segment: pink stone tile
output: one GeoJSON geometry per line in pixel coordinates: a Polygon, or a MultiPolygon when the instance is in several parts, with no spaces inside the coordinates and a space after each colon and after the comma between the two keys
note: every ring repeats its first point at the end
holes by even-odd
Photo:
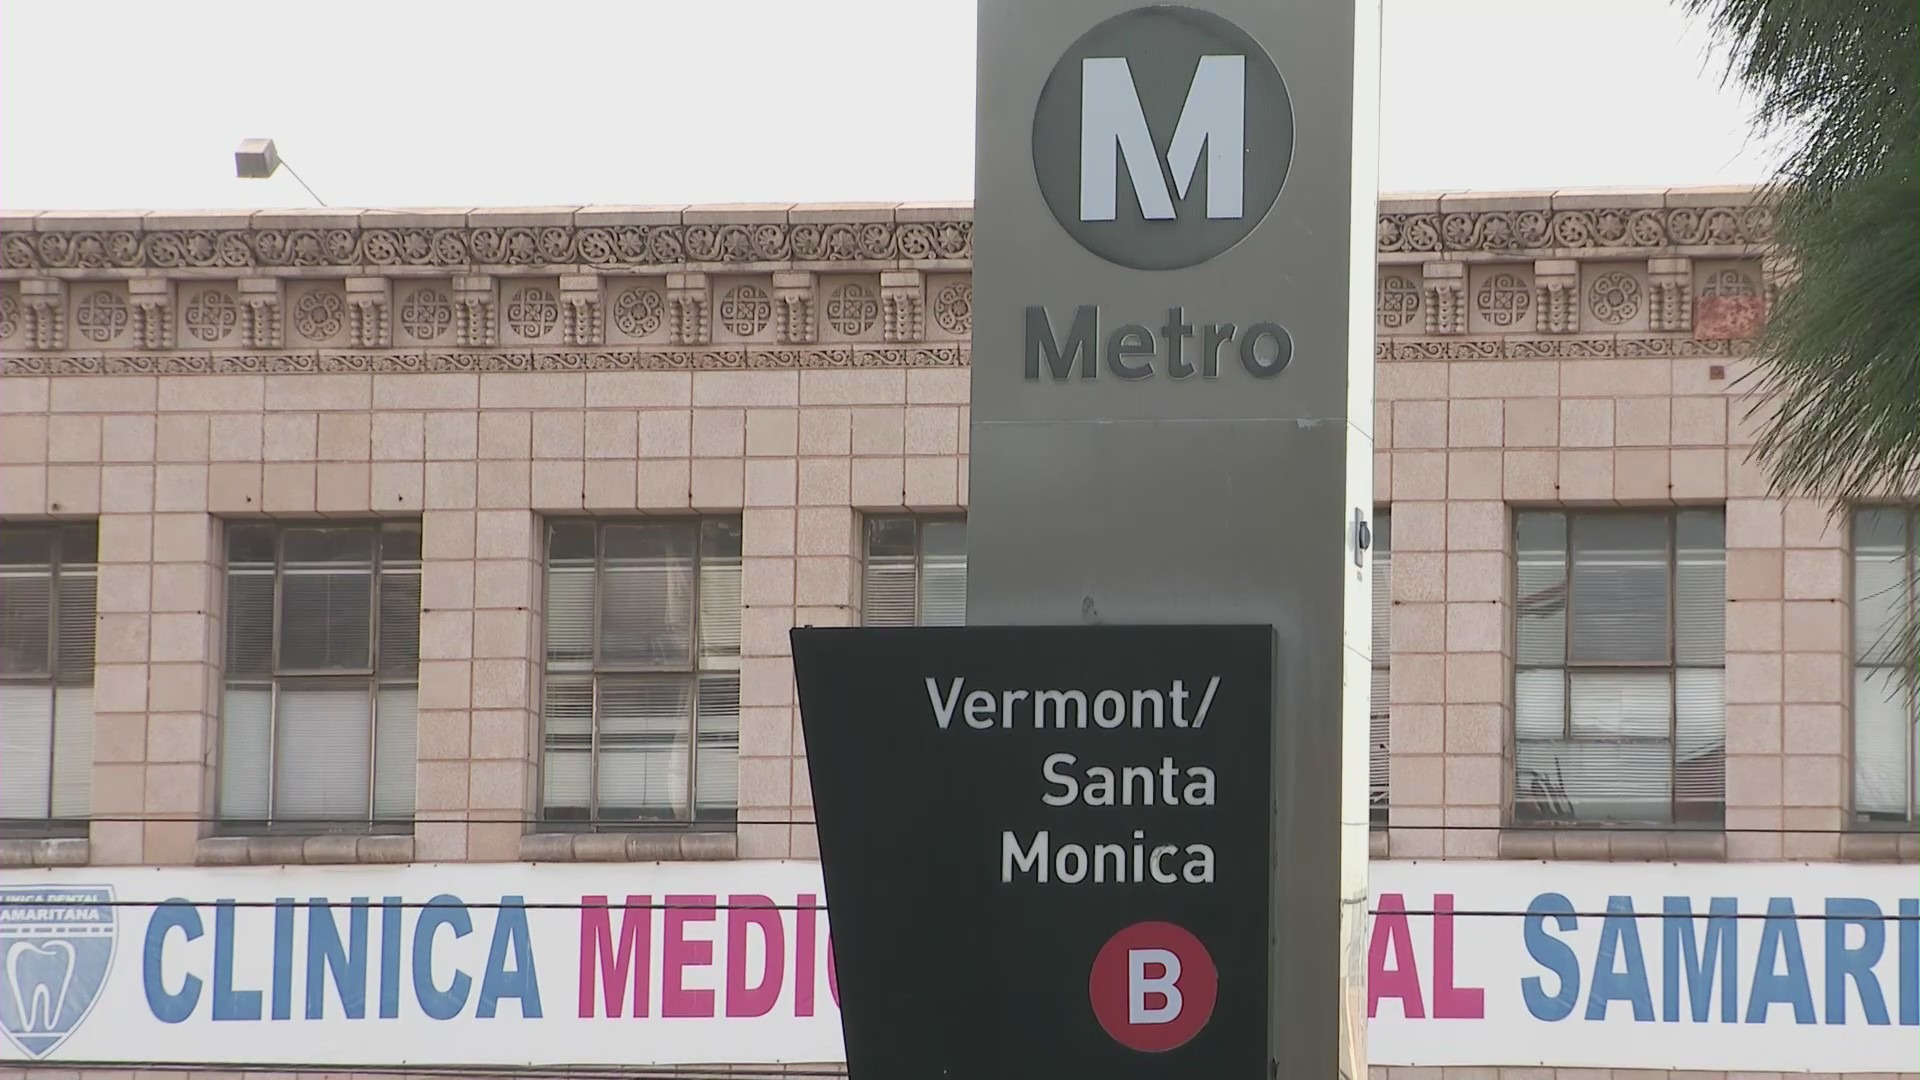
{"type": "Polygon", "coordinates": [[[1552,361],[1524,361],[1503,360],[1454,362],[1448,364],[1448,397],[1452,399],[1477,398],[1552,397],[1560,392],[1560,365],[1552,361]]]}
{"type": "Polygon", "coordinates": [[[615,407],[644,408],[675,407],[685,410],[692,402],[693,374],[684,372],[597,372],[586,374],[586,405],[597,408],[615,407]]]}
{"type": "Polygon", "coordinates": [[[372,418],[373,459],[385,461],[419,461],[424,459],[424,414],[417,412],[375,412],[372,418]]]}
{"type": "Polygon", "coordinates": [[[1614,497],[1614,457],[1610,450],[1565,450],[1560,453],[1560,468],[1559,491],[1560,497],[1570,502],[1611,502],[1614,497]]]}
{"type": "Polygon", "coordinates": [[[44,464],[48,455],[47,434],[49,417],[24,415],[12,417],[0,425],[0,464],[44,464]]]}
{"type": "Polygon", "coordinates": [[[316,509],[316,476],[314,463],[267,463],[262,474],[262,508],[269,513],[313,513],[316,509]]]}
{"type": "Polygon", "coordinates": [[[1776,653],[1729,653],[1726,658],[1726,700],[1728,704],[1771,704],[1782,701],[1782,657],[1776,653]]]}
{"type": "Polygon", "coordinates": [[[1801,755],[1783,759],[1783,805],[1792,806],[1837,807],[1843,805],[1845,790],[1842,767],[1843,759],[1837,756],[1815,756],[1801,755]]]}
{"type": "Polygon", "coordinates": [[[1396,656],[1412,653],[1441,653],[1446,649],[1446,605],[1437,603],[1410,603],[1393,605],[1389,629],[1392,653],[1396,656]]]}
{"type": "Polygon", "coordinates": [[[578,459],[584,457],[584,437],[585,415],[579,409],[532,412],[532,444],[535,458],[578,459]]]}
{"type": "Polygon", "coordinates": [[[430,509],[473,509],[477,504],[478,467],[474,461],[430,462],[425,465],[425,508],[430,509]]]}
{"type": "Polygon", "coordinates": [[[1666,447],[1670,444],[1671,408],[1669,398],[1632,397],[1617,399],[1614,404],[1615,428],[1615,441],[1620,446],[1666,447]]]}
{"type": "Polygon", "coordinates": [[[1789,653],[1784,656],[1783,676],[1784,701],[1801,703],[1842,703],[1845,699],[1845,684],[1850,676],[1843,653],[1789,653]]]}
{"type": "Polygon", "coordinates": [[[585,506],[585,479],[583,462],[576,460],[537,460],[532,463],[530,478],[530,500],[532,508],[543,510],[578,510],[585,506]]]}
{"type": "Polygon", "coordinates": [[[910,457],[905,460],[904,487],[904,501],[910,507],[922,511],[959,509],[961,505],[958,492],[957,458],[944,456],[910,457]]]}
{"type": "Polygon", "coordinates": [[[54,415],[46,420],[47,425],[46,460],[53,462],[78,463],[96,463],[101,460],[102,440],[102,418],[97,415],[54,415]]]}
{"type": "Polygon", "coordinates": [[[790,458],[785,459],[751,460],[744,465],[744,486],[745,506],[794,506],[797,494],[796,460],[790,458]]]}
{"type": "MultiPolygon", "coordinates": [[[[156,437],[161,425],[159,419],[152,416],[126,415],[103,427],[103,460],[111,462],[138,462],[156,459],[156,437]]],[[[184,422],[175,441],[194,453],[191,460],[205,461],[206,456],[205,426],[200,417],[170,417],[184,422]]]]}
{"type": "Polygon", "coordinates": [[[754,409],[748,411],[746,419],[745,447],[748,457],[791,457],[798,451],[799,412],[792,409],[754,409]]]}
{"type": "Polygon", "coordinates": [[[1560,445],[1564,447],[1610,447],[1615,441],[1614,401],[1605,399],[1562,400],[1559,404],[1559,421],[1560,445]]]}
{"type": "Polygon", "coordinates": [[[263,450],[265,461],[310,462],[317,458],[317,414],[311,413],[268,414],[263,420],[263,450]]]}
{"type": "Polygon", "coordinates": [[[1403,449],[1428,449],[1447,447],[1447,424],[1448,402],[1429,400],[1425,401],[1398,401],[1394,403],[1394,427],[1397,447],[1403,449]]]}
{"type": "Polygon", "coordinates": [[[1764,600],[1735,600],[1727,604],[1725,620],[1725,644],[1729,651],[1752,652],[1776,652],[1782,648],[1782,605],[1778,601],[1764,600]]]}
{"type": "Polygon", "coordinates": [[[692,413],[683,409],[645,410],[638,416],[638,452],[642,458],[685,458],[691,455],[691,433],[692,413]]]}
{"type": "Polygon", "coordinates": [[[1794,601],[1785,605],[1785,635],[1781,647],[1790,652],[1844,651],[1847,647],[1847,625],[1850,608],[1843,600],[1794,601]]]}
{"type": "Polygon", "coordinates": [[[804,406],[821,405],[904,404],[906,400],[905,370],[876,369],[847,371],[811,370],[800,372],[799,404],[804,406]]]}
{"type": "Polygon", "coordinates": [[[737,409],[698,409],[693,413],[692,432],[692,449],[695,457],[736,458],[743,457],[745,453],[745,411],[737,409]]]}
{"type": "Polygon", "coordinates": [[[1445,706],[1445,751],[1449,754],[1500,754],[1504,748],[1508,724],[1506,710],[1500,705],[1482,704],[1450,705],[1445,706]]]}
{"type": "Polygon", "coordinates": [[[1785,706],[1783,722],[1783,750],[1790,755],[1842,755],[1846,748],[1846,714],[1840,705],[1790,704],[1785,706]]]}
{"type": "Polygon", "coordinates": [[[630,410],[596,410],[586,414],[585,429],[585,453],[587,458],[631,460],[637,453],[637,414],[630,410]]]}
{"type": "Polygon", "coordinates": [[[366,514],[372,509],[371,492],[371,469],[368,463],[329,462],[318,465],[316,476],[316,509],[323,513],[343,513],[366,514]]]}
{"type": "Polygon", "coordinates": [[[1484,703],[1498,705],[1504,702],[1509,676],[1505,658],[1497,653],[1449,653],[1446,657],[1446,699],[1448,703],[1484,703]]]}
{"type": "Polygon", "coordinates": [[[1506,630],[1510,614],[1506,606],[1493,602],[1468,602],[1446,604],[1446,633],[1444,648],[1451,652],[1483,652],[1496,653],[1505,648],[1506,630]]]}
{"type": "Polygon", "coordinates": [[[792,509],[748,507],[742,511],[742,554],[746,557],[790,557],[794,555],[795,539],[795,518],[792,509]]]}
{"type": "Polygon", "coordinates": [[[1726,543],[1728,548],[1779,548],[1782,544],[1783,504],[1776,500],[1750,499],[1730,499],[1726,507],[1726,543]]]}
{"type": "Polygon", "coordinates": [[[1708,501],[1724,499],[1726,495],[1726,451],[1721,449],[1675,449],[1670,454],[1670,480],[1672,497],[1678,501],[1691,500],[1708,501]]]}
{"type": "Polygon", "coordinates": [[[1439,704],[1445,700],[1446,682],[1445,657],[1440,655],[1412,654],[1407,656],[1396,656],[1390,672],[1390,694],[1393,707],[1397,709],[1402,703],[1415,704],[1439,704]]]}
{"type": "Polygon", "coordinates": [[[587,509],[630,510],[638,507],[637,464],[634,460],[619,461],[590,461],[585,464],[584,481],[584,504],[587,509]]]}
{"type": "Polygon", "coordinates": [[[1789,550],[1784,553],[1784,596],[1790,600],[1824,600],[1839,601],[1845,599],[1848,558],[1846,552],[1835,550],[1789,550]]]}
{"type": "MultiPolygon", "coordinates": [[[[1504,503],[1497,501],[1454,501],[1446,504],[1446,548],[1451,551],[1504,551],[1507,546],[1507,529],[1504,503]]],[[[1399,522],[1396,514],[1396,533],[1399,522]]]]}
{"type": "Polygon", "coordinates": [[[1478,399],[1452,402],[1448,410],[1448,445],[1452,447],[1500,447],[1503,443],[1503,402],[1497,399],[1478,399]]]}
{"type": "Polygon", "coordinates": [[[906,410],[899,407],[876,408],[860,408],[852,410],[852,440],[853,454],[861,456],[887,456],[903,454],[906,410]]]}
{"type": "Polygon", "coordinates": [[[1395,556],[1403,552],[1444,551],[1447,545],[1447,504],[1443,502],[1419,502],[1402,500],[1393,505],[1392,537],[1395,556]]]}
{"type": "Polygon", "coordinates": [[[907,373],[907,402],[915,404],[964,404],[969,400],[971,371],[967,369],[909,369],[907,373]]]}
{"type": "Polygon", "coordinates": [[[1410,755],[1440,754],[1444,745],[1444,708],[1439,705],[1396,704],[1391,708],[1389,727],[1389,751],[1393,758],[1410,755]]]}
{"type": "Polygon", "coordinates": [[[1783,598],[1783,553],[1777,550],[1728,550],[1727,555],[1727,594],[1730,600],[1777,600],[1783,598]]]}
{"type": "Polygon", "coordinates": [[[643,460],[638,463],[637,505],[642,508],[655,509],[683,509],[691,506],[689,462],[683,459],[675,460],[643,460]]]}
{"type": "Polygon", "coordinates": [[[478,413],[463,410],[432,412],[425,415],[425,443],[427,459],[443,461],[472,461],[477,457],[478,413]]]}
{"type": "Polygon", "coordinates": [[[1500,451],[1453,451],[1448,454],[1448,474],[1447,497],[1452,500],[1469,499],[1500,499],[1502,490],[1502,464],[1500,451]]]}
{"type": "Polygon", "coordinates": [[[1623,502],[1650,503],[1667,502],[1670,498],[1670,457],[1667,449],[1622,449],[1614,452],[1615,498],[1623,502]]]}
{"type": "Polygon", "coordinates": [[[322,461],[345,462],[366,462],[372,457],[371,414],[354,412],[321,413],[319,420],[319,457],[322,461]]]}
{"type": "Polygon", "coordinates": [[[693,377],[692,403],[696,408],[718,406],[792,406],[800,404],[800,388],[803,381],[798,372],[751,371],[747,372],[696,372],[693,377]]]}
{"type": "Polygon", "coordinates": [[[1847,545],[1847,533],[1844,517],[1836,518],[1830,503],[1824,500],[1805,498],[1787,500],[1783,514],[1783,544],[1790,548],[1825,548],[1844,550],[1847,545]]]}
{"type": "Polygon", "coordinates": [[[799,413],[798,452],[804,455],[848,455],[851,451],[851,410],[844,408],[812,408],[799,413]]]}
{"type": "Polygon", "coordinates": [[[1558,445],[1559,410],[1557,401],[1549,399],[1508,399],[1503,404],[1504,430],[1504,445],[1508,447],[1552,447],[1558,445]]]}
{"type": "Polygon", "coordinates": [[[1717,396],[1705,397],[1675,397],[1671,404],[1671,442],[1677,446],[1725,446],[1727,439],[1727,404],[1725,399],[1717,396]]]}
{"type": "Polygon", "coordinates": [[[418,511],[424,505],[424,467],[417,462],[407,463],[381,462],[372,465],[370,477],[370,500],[374,509],[384,511],[418,511]]]}
{"type": "Polygon", "coordinates": [[[531,445],[532,414],[524,411],[491,410],[479,416],[477,438],[479,457],[493,459],[524,459],[532,456],[531,445]]]}
{"type": "Polygon", "coordinates": [[[96,514],[101,508],[100,482],[102,468],[96,464],[80,465],[52,465],[47,468],[45,497],[48,512],[67,514],[96,514]]]}
{"type": "Polygon", "coordinates": [[[480,376],[479,405],[482,409],[501,408],[551,408],[582,409],[585,404],[585,383],[583,374],[551,372],[530,373],[488,373],[480,376]]]}
{"type": "Polygon", "coordinates": [[[1781,706],[1772,704],[1728,705],[1725,710],[1725,733],[1727,749],[1730,754],[1751,755],[1777,754],[1781,752],[1781,706]]]}
{"type": "Polygon", "coordinates": [[[1447,454],[1438,452],[1412,452],[1396,450],[1392,453],[1393,496],[1396,501],[1441,500],[1447,498],[1447,454]]]}
{"type": "Polygon", "coordinates": [[[1396,552],[1393,557],[1391,589],[1393,601],[1397,604],[1416,602],[1437,602],[1446,600],[1446,556],[1442,554],[1396,552]]]}
{"type": "Polygon", "coordinates": [[[731,510],[744,507],[744,469],[742,460],[700,459],[692,462],[690,494],[693,507],[702,510],[731,510]]]}
{"type": "Polygon", "coordinates": [[[1544,502],[1556,499],[1558,494],[1559,455],[1556,450],[1538,451],[1508,451],[1503,456],[1503,494],[1505,499],[1515,502],[1544,502]]]}
{"type": "Polygon", "coordinates": [[[865,509],[890,509],[904,506],[904,484],[905,462],[900,458],[861,458],[852,460],[851,473],[851,496],[854,507],[865,509]]]}
{"type": "Polygon", "coordinates": [[[915,406],[907,409],[905,419],[905,449],[908,454],[956,454],[959,450],[960,410],[954,407],[940,406],[915,406]]]}
{"type": "Polygon", "coordinates": [[[1672,392],[1670,361],[1663,359],[1626,359],[1612,360],[1591,358],[1567,361],[1561,365],[1559,392],[1565,398],[1596,397],[1665,396],[1672,392]]]}
{"type": "Polygon", "coordinates": [[[238,513],[257,512],[261,511],[262,465],[255,463],[214,463],[208,467],[208,509],[215,512],[238,513]]]}

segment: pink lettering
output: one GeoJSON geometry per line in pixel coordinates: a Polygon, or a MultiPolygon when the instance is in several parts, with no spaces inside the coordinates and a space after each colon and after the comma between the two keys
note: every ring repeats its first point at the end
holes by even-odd
{"type": "Polygon", "coordinates": [[[837,975],[832,946],[831,932],[829,932],[827,940],[827,973],[830,995],[836,1008],[840,1007],[840,999],[837,982],[837,975]]]}
{"type": "Polygon", "coordinates": [[[815,961],[817,913],[814,908],[818,898],[813,894],[799,894],[796,917],[795,994],[795,1016],[813,1017],[815,1006],[815,961]]]}
{"type": "Polygon", "coordinates": [[[726,1015],[730,1017],[759,1017],[771,1012],[777,1002],[782,986],[785,967],[784,928],[780,912],[774,908],[772,898],[762,895],[729,895],[727,950],[726,1015]],[[757,986],[747,986],[748,945],[749,931],[756,926],[760,931],[763,948],[762,972],[757,986]]]}
{"type": "Polygon", "coordinates": [[[687,924],[697,922],[712,922],[716,920],[715,895],[669,895],[664,898],[667,906],[664,919],[662,1016],[676,1018],[691,1017],[710,1018],[714,1016],[714,992],[706,989],[688,989],[683,984],[685,968],[710,966],[712,962],[713,942],[706,940],[689,940],[684,936],[687,924]]]}
{"type": "Polygon", "coordinates": [[[1379,1001],[1384,998],[1401,999],[1403,1015],[1408,1018],[1423,1018],[1425,1014],[1419,977],[1403,894],[1386,892],[1379,897],[1369,948],[1367,985],[1369,1019],[1376,1015],[1379,1001]],[[1393,952],[1400,966],[1387,968],[1388,950],[1393,952]]]}
{"type": "Polygon", "coordinates": [[[1484,1017],[1484,989],[1454,986],[1454,894],[1437,894],[1434,899],[1435,922],[1434,933],[1434,1016],[1440,1019],[1480,1019],[1484,1017]]]}
{"type": "Polygon", "coordinates": [[[595,1017],[597,1001],[604,1000],[606,1017],[621,1017],[629,983],[632,990],[632,1017],[649,1016],[649,983],[651,931],[651,896],[629,894],[623,907],[618,945],[614,945],[607,896],[583,896],[580,917],[580,942],[578,1014],[582,1019],[595,1017]]]}

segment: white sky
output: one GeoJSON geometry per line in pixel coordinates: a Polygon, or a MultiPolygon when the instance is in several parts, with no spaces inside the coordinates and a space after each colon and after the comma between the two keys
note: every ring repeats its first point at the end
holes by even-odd
{"type": "MultiPolygon", "coordinates": [[[[295,207],[313,204],[289,175],[253,182],[234,178],[231,152],[242,137],[273,137],[287,161],[332,205],[372,207],[963,199],[972,193],[973,0],[546,0],[510,4],[480,0],[3,0],[0,4],[0,206],[9,209],[295,207]]],[[[1381,189],[1394,191],[1732,184],[1762,179],[1770,159],[1708,50],[1709,35],[1668,0],[1385,0],[1381,189]]]]}

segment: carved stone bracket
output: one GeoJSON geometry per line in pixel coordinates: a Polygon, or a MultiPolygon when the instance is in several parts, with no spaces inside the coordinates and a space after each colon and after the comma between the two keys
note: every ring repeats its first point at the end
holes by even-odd
{"type": "Polygon", "coordinates": [[[601,277],[596,274],[569,274],[560,276],[560,293],[563,313],[562,342],[571,345],[596,345],[604,342],[604,318],[601,297],[601,277]]]}
{"type": "Polygon", "coordinates": [[[911,342],[924,340],[925,298],[924,274],[919,271],[888,271],[881,274],[883,329],[884,339],[890,342],[911,342]]]}
{"type": "Polygon", "coordinates": [[[1422,265],[1422,286],[1425,316],[1424,321],[1425,331],[1430,334],[1459,334],[1464,332],[1466,324],[1465,287],[1465,264],[1456,262],[1429,262],[1422,265]]]}
{"type": "Polygon", "coordinates": [[[136,278],[129,281],[129,301],[132,307],[134,337],[140,348],[148,350],[172,349],[174,342],[174,326],[172,306],[172,283],[164,278],[136,278]]]}
{"type": "Polygon", "coordinates": [[[453,278],[452,286],[455,298],[457,343],[462,346],[488,346],[495,343],[497,332],[495,313],[496,297],[494,281],[491,276],[477,275],[464,275],[453,278]]]}
{"type": "Polygon", "coordinates": [[[383,277],[350,277],[344,281],[349,313],[350,341],[356,348],[384,348],[392,346],[392,284],[390,279],[383,277]]]}
{"type": "Polygon", "coordinates": [[[243,345],[250,348],[279,348],[283,343],[284,282],[278,278],[243,278],[238,281],[242,338],[243,345]]]}
{"type": "Polygon", "coordinates": [[[1535,312],[1536,332],[1560,334],[1577,332],[1579,328],[1579,266],[1575,260],[1540,260],[1535,263],[1535,283],[1536,299],[1535,312]]]}
{"type": "Polygon", "coordinates": [[[66,282],[56,279],[30,278],[20,282],[20,299],[27,340],[35,350],[50,351],[63,348],[65,343],[67,288],[66,282]]]}
{"type": "Polygon", "coordinates": [[[667,275],[668,304],[670,315],[670,340],[674,345],[706,344],[710,339],[709,286],[707,274],[697,273],[675,273],[667,275]]]}
{"type": "Polygon", "coordinates": [[[805,271],[776,271],[773,276],[779,339],[782,343],[793,344],[812,343],[817,337],[815,294],[817,277],[814,273],[805,271]]]}
{"type": "Polygon", "coordinates": [[[1655,258],[1648,261],[1649,287],[1649,327],[1657,331],[1686,331],[1692,329],[1693,302],[1692,261],[1687,258],[1655,258]]]}

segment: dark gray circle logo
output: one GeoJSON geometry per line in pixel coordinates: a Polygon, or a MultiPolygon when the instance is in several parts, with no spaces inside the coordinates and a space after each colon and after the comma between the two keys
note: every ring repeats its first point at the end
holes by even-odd
{"type": "Polygon", "coordinates": [[[1212,13],[1183,6],[1143,7],[1105,20],[1078,39],[1059,60],[1040,94],[1033,125],[1033,160],[1041,192],[1055,218],[1078,243],[1103,259],[1134,269],[1161,270],[1191,267],[1225,252],[1251,233],[1270,210],[1285,180],[1292,154],[1294,130],[1290,100],[1283,79],[1266,51],[1239,27],[1212,13]]]}

